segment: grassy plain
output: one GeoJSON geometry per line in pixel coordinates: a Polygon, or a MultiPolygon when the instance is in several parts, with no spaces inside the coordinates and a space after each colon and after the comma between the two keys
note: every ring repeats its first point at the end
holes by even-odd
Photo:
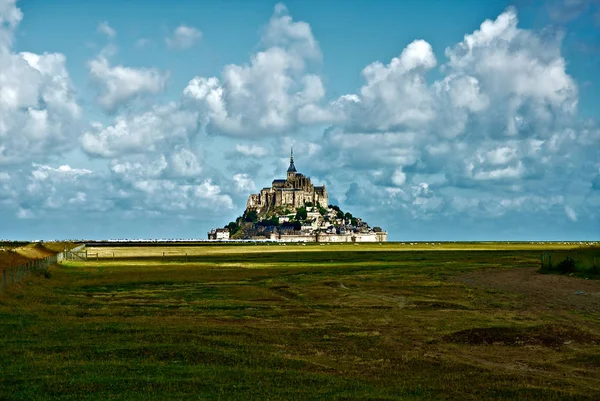
{"type": "Polygon", "coordinates": [[[524,280],[517,289],[538,278],[533,272],[540,264],[540,250],[562,248],[565,244],[487,244],[407,245],[260,245],[234,246],[105,248],[89,249],[89,254],[99,253],[98,261],[66,262],[51,269],[52,278],[34,277],[0,295],[0,399],[103,399],[451,399],[600,399],[600,336],[599,281],[555,276],[542,295],[490,284],[484,278],[507,273],[531,272],[524,280]],[[580,285],[587,291],[579,296],[553,290],[580,285]]]}

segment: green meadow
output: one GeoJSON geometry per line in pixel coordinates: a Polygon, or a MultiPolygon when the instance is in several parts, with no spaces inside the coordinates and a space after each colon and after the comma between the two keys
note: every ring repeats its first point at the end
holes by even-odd
{"type": "Polygon", "coordinates": [[[51,277],[34,276],[0,293],[0,400],[85,400],[278,399],[373,399],[384,400],[409,399],[600,399],[600,281],[576,277],[537,274],[542,251],[567,249],[564,244],[405,244],[377,245],[268,245],[179,247],[121,247],[88,249],[89,261],[63,263],[50,269],[51,277]]]}

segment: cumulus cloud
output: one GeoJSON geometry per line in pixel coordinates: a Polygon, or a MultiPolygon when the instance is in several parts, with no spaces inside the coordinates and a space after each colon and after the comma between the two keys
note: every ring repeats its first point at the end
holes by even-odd
{"type": "Polygon", "coordinates": [[[76,134],[81,113],[71,81],[65,65],[66,57],[59,53],[45,53],[41,55],[28,52],[14,53],[11,48],[15,30],[22,18],[22,14],[13,1],[0,1],[0,89],[0,165],[25,162],[38,158],[46,158],[54,152],[60,152],[72,146],[71,141],[76,134]]]}
{"type": "Polygon", "coordinates": [[[180,143],[187,143],[188,139],[196,133],[198,126],[198,113],[181,108],[178,103],[172,102],[165,105],[155,106],[149,111],[139,114],[134,113],[117,116],[114,123],[108,126],[98,123],[93,124],[90,129],[84,132],[81,138],[81,146],[86,153],[98,157],[113,158],[127,154],[134,154],[158,152],[164,148],[171,148],[180,143]]]}
{"type": "Polygon", "coordinates": [[[98,32],[103,34],[107,36],[110,39],[114,39],[116,36],[116,31],[111,27],[107,21],[103,21],[103,22],[98,23],[97,30],[98,32]]]}
{"type": "Polygon", "coordinates": [[[169,48],[182,50],[183,49],[187,49],[193,47],[195,43],[201,39],[202,33],[197,29],[193,27],[184,25],[179,25],[169,37],[164,40],[169,48]]]}
{"type": "Polygon", "coordinates": [[[234,205],[231,196],[222,192],[221,187],[208,178],[200,177],[202,171],[201,164],[196,154],[189,149],[179,148],[167,154],[130,156],[126,159],[115,159],[111,161],[110,166],[113,181],[118,189],[118,197],[126,208],[132,208],[139,209],[141,205],[149,210],[162,213],[174,212],[179,213],[191,213],[195,210],[203,209],[208,210],[212,208],[213,213],[231,209],[234,205]]]}
{"type": "Polygon", "coordinates": [[[16,0],[2,0],[0,3],[0,52],[7,51],[11,49],[14,36],[14,31],[22,19],[23,17],[21,10],[16,7],[16,0]]]}
{"type": "Polygon", "coordinates": [[[256,190],[256,186],[254,182],[251,177],[247,174],[243,173],[238,173],[233,176],[233,181],[235,182],[236,190],[239,192],[246,193],[246,194],[256,190]]]}
{"type": "MultiPolygon", "coordinates": [[[[356,94],[347,94],[332,102],[328,108],[333,126],[326,130],[320,140],[317,159],[328,162],[312,164],[313,171],[332,182],[355,180],[358,186],[371,187],[387,210],[404,211],[413,217],[428,215],[414,211],[427,208],[440,216],[450,213],[463,213],[491,218],[532,209],[533,204],[545,204],[537,212],[557,213],[553,206],[560,205],[560,211],[568,200],[572,207],[586,200],[574,190],[566,199],[561,196],[569,186],[589,190],[590,181],[597,173],[592,164],[581,162],[598,160],[599,154],[591,144],[600,139],[597,123],[577,121],[578,88],[566,69],[566,62],[561,53],[561,36],[519,28],[515,9],[509,8],[494,20],[485,20],[474,33],[467,34],[461,42],[445,50],[445,60],[436,60],[431,46],[423,40],[412,41],[400,54],[386,63],[374,62],[365,67],[362,73],[365,83],[356,94]],[[431,83],[427,79],[428,72],[438,67],[443,76],[431,83]]],[[[373,198],[352,187],[346,191],[346,201],[368,207],[373,198]]]]}
{"type": "Polygon", "coordinates": [[[308,64],[319,60],[321,52],[308,23],[293,21],[284,5],[278,4],[260,42],[264,49],[252,55],[250,63],[243,65],[229,65],[224,68],[220,79],[216,77],[194,77],[183,91],[185,95],[196,102],[197,106],[206,117],[207,132],[235,136],[262,136],[281,133],[292,130],[300,124],[314,124],[329,120],[328,112],[317,106],[325,93],[320,76],[307,72],[308,64]]]}
{"type": "Polygon", "coordinates": [[[100,54],[99,56],[88,63],[89,71],[91,79],[100,91],[98,102],[103,109],[108,112],[114,112],[117,108],[131,100],[142,96],[156,94],[165,90],[168,74],[160,71],[154,68],[133,68],[120,65],[112,66],[105,54],[100,54]]]}
{"type": "Polygon", "coordinates": [[[234,148],[236,154],[241,155],[246,157],[250,157],[261,158],[267,156],[269,153],[268,149],[262,146],[253,144],[236,144],[235,149],[234,148]]]}

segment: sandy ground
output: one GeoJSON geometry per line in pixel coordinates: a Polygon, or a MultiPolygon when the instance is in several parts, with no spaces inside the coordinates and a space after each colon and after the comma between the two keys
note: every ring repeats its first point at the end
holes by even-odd
{"type": "Polygon", "coordinates": [[[507,270],[482,270],[455,277],[454,280],[468,285],[492,288],[521,294],[525,297],[528,304],[533,307],[547,308],[551,306],[555,307],[574,308],[592,313],[600,313],[600,281],[552,274],[537,274],[537,268],[520,268],[507,270]]]}

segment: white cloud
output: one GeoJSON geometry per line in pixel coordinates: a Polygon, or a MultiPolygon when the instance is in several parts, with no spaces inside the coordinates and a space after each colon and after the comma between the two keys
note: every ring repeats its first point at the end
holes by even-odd
{"type": "Polygon", "coordinates": [[[22,14],[13,1],[0,1],[0,165],[26,162],[38,158],[44,159],[55,152],[60,152],[72,146],[71,142],[77,131],[81,110],[79,106],[65,65],[66,61],[65,56],[59,53],[45,53],[41,55],[27,52],[13,53],[11,49],[14,32],[22,18],[22,14]]]}
{"type": "Polygon", "coordinates": [[[149,111],[139,114],[130,114],[117,116],[115,122],[108,127],[98,123],[93,124],[91,128],[83,133],[81,140],[81,145],[84,151],[91,155],[108,158],[112,158],[127,154],[154,153],[181,143],[187,143],[188,139],[197,132],[198,124],[198,113],[182,109],[178,103],[172,102],[163,106],[155,106],[149,111]]]}
{"type": "Polygon", "coordinates": [[[266,156],[270,153],[265,147],[258,145],[250,144],[252,145],[244,144],[236,144],[235,148],[235,152],[241,155],[248,157],[252,157],[261,158],[266,156]]]}
{"type": "Polygon", "coordinates": [[[166,44],[169,48],[178,49],[187,49],[192,47],[197,41],[201,39],[202,33],[196,28],[184,25],[179,25],[174,31],[171,36],[165,39],[166,44]]]}
{"type": "Polygon", "coordinates": [[[165,90],[168,74],[160,71],[154,68],[136,68],[126,67],[121,65],[111,66],[109,60],[102,54],[88,63],[91,78],[98,87],[101,93],[98,99],[100,105],[106,112],[112,112],[125,103],[135,98],[146,95],[156,94],[165,90]]]}
{"type": "Polygon", "coordinates": [[[145,47],[150,44],[150,40],[146,38],[140,38],[135,42],[135,46],[139,48],[141,48],[145,47]]]}
{"type": "Polygon", "coordinates": [[[2,0],[0,3],[0,53],[5,52],[11,49],[14,36],[14,31],[22,19],[23,17],[21,10],[16,7],[16,0],[2,0]]]}
{"type": "Polygon", "coordinates": [[[387,66],[379,62],[374,62],[363,69],[362,74],[367,83],[360,89],[360,95],[351,97],[347,95],[339,100],[345,104],[347,121],[343,124],[353,131],[388,131],[402,128],[407,129],[414,129],[430,123],[435,117],[433,100],[425,78],[425,73],[437,64],[431,45],[422,40],[416,40],[408,45],[401,55],[392,59],[387,66]]]}
{"type": "Polygon", "coordinates": [[[397,186],[403,186],[406,181],[406,175],[402,170],[401,168],[395,170],[393,174],[391,179],[393,184],[397,186]]]}
{"type": "Polygon", "coordinates": [[[233,180],[234,180],[237,191],[247,194],[252,192],[256,190],[256,186],[254,182],[251,177],[247,174],[242,173],[238,173],[233,176],[233,180]]]}
{"type": "Polygon", "coordinates": [[[569,206],[565,206],[564,209],[565,213],[569,220],[574,221],[572,222],[577,222],[578,218],[576,213],[574,209],[573,208],[569,206]]]}
{"type": "MultiPolygon", "coordinates": [[[[373,62],[362,70],[365,83],[357,94],[347,94],[332,102],[327,110],[332,117],[333,126],[324,132],[316,159],[328,161],[312,163],[312,170],[332,183],[354,181],[363,188],[374,185],[381,198],[373,201],[397,211],[427,208],[441,214],[463,213],[490,218],[527,209],[531,202],[543,203],[544,196],[555,199],[569,192],[568,202],[574,207],[586,202],[584,193],[594,188],[594,164],[581,162],[599,160],[593,144],[600,140],[600,131],[595,124],[576,121],[577,86],[566,70],[566,62],[561,53],[561,38],[518,28],[516,12],[510,7],[495,20],[485,21],[480,28],[446,51],[447,60],[441,62],[441,77],[430,85],[425,75],[438,64],[430,45],[421,40],[414,41],[388,63],[373,62]],[[428,197],[404,192],[405,185],[413,187],[424,181],[434,183],[427,187],[428,197]],[[476,206],[461,208],[452,200],[458,197],[478,199],[476,206]]],[[[347,201],[369,208],[372,199],[356,190],[349,190],[347,201]]],[[[537,212],[556,213],[549,205],[537,212]]],[[[414,217],[421,216],[420,212],[409,213],[414,217]]]]}
{"type": "Polygon", "coordinates": [[[116,36],[116,31],[111,27],[107,21],[103,21],[103,22],[98,23],[97,30],[98,32],[103,34],[107,36],[110,39],[114,39],[116,36]]]}
{"type": "Polygon", "coordinates": [[[324,90],[320,77],[306,72],[307,63],[320,60],[320,51],[309,25],[303,22],[294,22],[283,5],[277,5],[261,41],[266,48],[252,56],[249,65],[228,65],[223,69],[221,78],[194,77],[185,89],[184,94],[197,102],[198,106],[206,116],[207,131],[234,136],[260,136],[282,133],[293,129],[300,124],[321,122],[328,117],[325,111],[321,112],[317,105],[324,95],[324,90]]]}

